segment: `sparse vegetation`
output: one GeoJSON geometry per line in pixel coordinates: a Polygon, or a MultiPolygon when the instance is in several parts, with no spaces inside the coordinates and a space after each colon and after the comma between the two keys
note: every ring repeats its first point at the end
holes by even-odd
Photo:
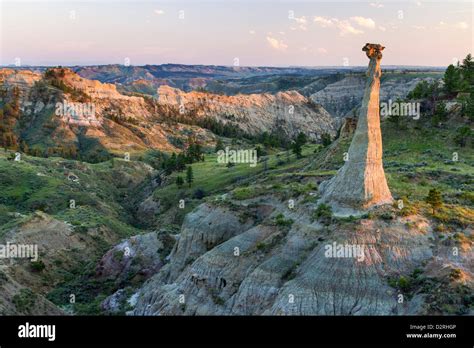
{"type": "Polygon", "coordinates": [[[293,223],[294,221],[291,219],[286,219],[284,215],[281,213],[279,213],[275,218],[275,222],[277,226],[284,227],[290,227],[293,223]]]}
{"type": "Polygon", "coordinates": [[[18,311],[18,312],[26,314],[31,312],[34,308],[35,304],[37,300],[37,295],[30,290],[31,289],[23,288],[18,293],[14,295],[12,301],[18,311]]]}
{"type": "Polygon", "coordinates": [[[40,261],[32,261],[31,264],[31,269],[35,272],[39,272],[43,271],[46,267],[43,261],[39,260],[40,261]]]}
{"type": "Polygon", "coordinates": [[[314,219],[319,221],[326,225],[328,225],[331,223],[333,215],[332,210],[332,208],[328,205],[323,203],[319,205],[318,205],[317,209],[314,211],[313,216],[314,219]]]}
{"type": "Polygon", "coordinates": [[[298,157],[296,158],[301,158],[302,156],[302,147],[307,141],[305,134],[300,132],[295,140],[292,145],[292,149],[293,153],[298,157]]]}
{"type": "Polygon", "coordinates": [[[328,147],[332,142],[330,134],[326,133],[323,133],[321,137],[322,141],[322,145],[325,147],[328,147]]]}

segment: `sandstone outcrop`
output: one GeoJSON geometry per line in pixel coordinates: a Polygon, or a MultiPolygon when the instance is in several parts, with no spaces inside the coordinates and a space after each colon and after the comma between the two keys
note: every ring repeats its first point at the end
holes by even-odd
{"type": "Polygon", "coordinates": [[[44,80],[44,74],[27,70],[0,69],[0,85],[8,90],[18,86],[20,90],[20,102],[21,116],[28,129],[23,133],[30,147],[36,145],[35,141],[46,143],[50,146],[73,145],[80,148],[82,139],[87,138],[98,143],[102,147],[113,153],[121,154],[128,152],[143,151],[150,148],[166,151],[179,151],[172,139],[186,140],[189,133],[194,133],[205,144],[210,144],[214,142],[214,137],[209,131],[196,126],[160,121],[160,113],[153,104],[141,97],[124,95],[118,92],[115,85],[83,78],[68,69],[52,69],[69,90],[61,94],[57,88],[50,86],[39,92],[34,83],[44,80]],[[58,103],[64,103],[68,106],[87,106],[87,110],[93,109],[92,114],[82,115],[72,118],[69,111],[64,114],[57,115],[58,103]],[[81,93],[85,100],[77,100],[76,93],[81,93]],[[49,134],[45,134],[44,128],[50,130],[49,134]]]}
{"type": "Polygon", "coordinates": [[[178,89],[167,86],[162,86],[157,90],[159,104],[177,108],[181,107],[183,114],[189,114],[196,118],[211,117],[225,124],[232,124],[249,134],[256,135],[260,133],[280,129],[284,131],[290,138],[295,136],[300,132],[304,132],[310,139],[319,140],[324,132],[334,136],[336,129],[334,120],[324,108],[295,91],[279,92],[273,95],[268,93],[258,94],[227,96],[195,91],[186,93],[178,89]]]}
{"type": "Polygon", "coordinates": [[[321,201],[331,204],[338,212],[344,214],[344,209],[366,209],[374,206],[392,202],[392,197],[386,181],[382,160],[382,139],[380,126],[379,99],[381,69],[380,64],[384,47],[376,44],[366,44],[363,49],[370,60],[367,75],[367,82],[358,121],[357,127],[348,152],[348,158],[344,165],[333,178],[321,184],[320,191],[322,195],[321,201]]]}
{"type": "MultiPolygon", "coordinates": [[[[211,145],[215,140],[215,136],[208,130],[192,124],[199,118],[206,117],[225,124],[229,124],[251,135],[278,130],[293,138],[300,132],[304,132],[310,139],[318,140],[324,132],[334,136],[336,131],[333,118],[321,107],[295,91],[281,92],[275,95],[269,94],[240,95],[230,97],[200,92],[186,93],[178,89],[162,85],[158,90],[158,100],[148,97],[125,95],[118,91],[116,85],[83,78],[69,69],[57,68],[51,70],[67,89],[62,93],[56,88],[48,85],[45,90],[39,92],[35,87],[35,83],[44,80],[43,74],[26,70],[0,69],[0,84],[8,90],[14,87],[20,87],[20,105],[22,113],[31,134],[25,137],[44,141],[45,135],[41,133],[43,128],[52,129],[47,140],[55,145],[79,145],[81,136],[97,141],[102,147],[116,154],[131,153],[151,148],[169,152],[180,152],[179,143],[185,143],[190,132],[205,145],[211,145]],[[69,105],[82,105],[93,106],[92,115],[73,117],[69,111],[64,115],[57,115],[57,102],[69,105]],[[184,111],[179,107],[184,103],[184,111]],[[78,101],[77,94],[83,99],[78,101]],[[39,122],[48,122],[44,126],[39,122]],[[183,117],[187,118],[188,122],[183,121],[183,117]]],[[[35,144],[28,141],[30,147],[35,144]]]]}

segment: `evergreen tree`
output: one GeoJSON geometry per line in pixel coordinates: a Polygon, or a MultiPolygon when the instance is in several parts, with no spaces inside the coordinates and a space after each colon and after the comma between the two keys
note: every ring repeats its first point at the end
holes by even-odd
{"type": "Polygon", "coordinates": [[[474,92],[473,90],[470,94],[469,98],[465,101],[465,105],[464,107],[465,111],[465,115],[467,115],[471,121],[474,121],[474,92]]]}
{"type": "Polygon", "coordinates": [[[471,91],[471,96],[474,91],[474,62],[471,54],[468,54],[460,67],[461,69],[462,83],[461,87],[462,91],[471,91]]]}
{"type": "Polygon", "coordinates": [[[181,171],[185,169],[186,165],[186,156],[182,153],[180,153],[176,158],[176,164],[175,168],[177,171],[181,171]]]}
{"type": "Polygon", "coordinates": [[[292,145],[292,149],[295,154],[296,154],[297,158],[301,158],[302,156],[302,146],[307,142],[307,138],[305,134],[301,132],[300,132],[296,138],[292,145]]]}
{"type": "Polygon", "coordinates": [[[417,84],[413,90],[408,93],[407,97],[410,99],[419,99],[424,98],[428,96],[429,85],[427,81],[421,81],[421,82],[417,84]]]}
{"type": "Polygon", "coordinates": [[[468,126],[463,126],[458,129],[456,135],[454,136],[454,140],[459,146],[464,147],[469,140],[471,138],[472,138],[473,133],[470,127],[468,126]]]}
{"type": "Polygon", "coordinates": [[[263,132],[260,137],[261,138],[260,140],[262,144],[266,147],[271,147],[271,144],[270,137],[268,133],[269,132],[263,132]]]}
{"type": "Polygon", "coordinates": [[[172,173],[176,168],[176,165],[177,157],[175,153],[173,153],[169,158],[165,160],[164,164],[164,168],[166,172],[168,175],[172,173]]]}
{"type": "Polygon", "coordinates": [[[293,153],[298,157],[296,158],[301,158],[302,156],[302,148],[301,144],[297,141],[294,141],[292,145],[292,149],[293,153]]]}
{"type": "Polygon", "coordinates": [[[193,181],[194,181],[194,177],[192,167],[188,165],[186,175],[186,180],[189,186],[190,188],[193,181]]]}
{"type": "Polygon", "coordinates": [[[202,161],[205,159],[204,158],[201,145],[195,142],[191,142],[188,147],[186,151],[186,157],[189,164],[193,163],[197,161],[202,161]]]}
{"type": "Polygon", "coordinates": [[[330,145],[332,141],[331,138],[330,134],[326,133],[323,133],[321,136],[322,143],[324,147],[326,147],[330,145]]]}
{"type": "Polygon", "coordinates": [[[178,188],[181,188],[183,186],[184,182],[183,178],[181,176],[177,176],[176,179],[176,186],[177,184],[178,188]]]}
{"type": "Polygon", "coordinates": [[[297,142],[302,146],[307,143],[307,138],[305,134],[301,132],[300,132],[297,137],[296,139],[296,143],[297,142]]]}
{"type": "Polygon", "coordinates": [[[220,150],[224,150],[224,146],[222,140],[219,138],[218,137],[215,147],[215,152],[218,152],[220,150]]]}
{"type": "Polygon", "coordinates": [[[433,125],[437,125],[440,123],[438,122],[446,121],[447,117],[446,106],[445,102],[441,101],[436,103],[434,114],[432,120],[433,125]]]}
{"type": "Polygon", "coordinates": [[[431,188],[427,197],[426,196],[426,201],[432,208],[432,213],[435,214],[435,210],[441,207],[442,205],[442,199],[440,191],[434,188],[432,190],[431,188]]]}
{"type": "Polygon", "coordinates": [[[262,147],[258,145],[255,149],[257,154],[257,158],[259,158],[266,155],[267,154],[266,151],[265,151],[261,148],[262,147]]]}
{"type": "Polygon", "coordinates": [[[449,65],[444,75],[444,87],[446,91],[450,94],[453,94],[459,91],[460,79],[459,69],[454,66],[453,64],[449,65]]]}

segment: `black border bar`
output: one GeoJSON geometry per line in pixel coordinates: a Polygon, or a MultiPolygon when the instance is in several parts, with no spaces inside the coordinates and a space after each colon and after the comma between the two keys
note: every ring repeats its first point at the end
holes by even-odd
{"type": "Polygon", "coordinates": [[[435,346],[442,345],[451,347],[458,346],[474,347],[474,316],[360,316],[356,317],[334,316],[228,316],[168,317],[76,316],[17,316],[9,317],[0,317],[0,348],[15,346],[32,346],[111,345],[121,345],[136,346],[152,344],[162,346],[182,344],[191,345],[213,345],[246,344],[270,345],[281,344],[294,346],[303,344],[346,345],[396,345],[435,346]],[[55,325],[55,341],[51,342],[46,338],[18,338],[19,326],[27,323],[37,325],[55,325]],[[455,334],[456,338],[407,338],[407,334],[455,334]]]}

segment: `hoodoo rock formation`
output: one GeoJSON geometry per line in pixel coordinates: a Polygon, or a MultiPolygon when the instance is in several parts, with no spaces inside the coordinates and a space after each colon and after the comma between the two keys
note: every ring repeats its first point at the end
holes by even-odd
{"type": "Polygon", "coordinates": [[[338,210],[345,209],[367,209],[374,206],[392,202],[392,197],[385,177],[382,160],[382,141],[380,125],[379,104],[379,97],[381,70],[380,64],[384,47],[379,44],[371,44],[367,43],[362,49],[370,60],[367,75],[367,81],[357,126],[348,153],[348,157],[344,165],[333,178],[321,184],[320,189],[322,195],[321,202],[326,202],[338,210]]]}

